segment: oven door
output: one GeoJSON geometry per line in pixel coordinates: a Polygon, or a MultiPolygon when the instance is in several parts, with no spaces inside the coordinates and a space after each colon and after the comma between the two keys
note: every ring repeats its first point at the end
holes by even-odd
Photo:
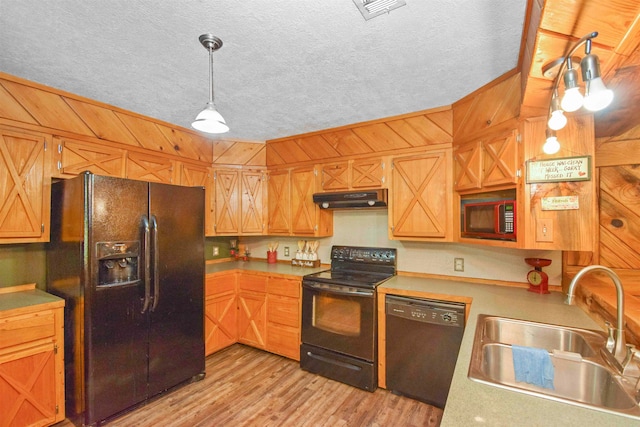
{"type": "Polygon", "coordinates": [[[376,332],[376,294],[375,289],[361,288],[303,280],[302,319],[302,343],[308,344],[372,362],[375,358],[377,345],[376,332]]]}

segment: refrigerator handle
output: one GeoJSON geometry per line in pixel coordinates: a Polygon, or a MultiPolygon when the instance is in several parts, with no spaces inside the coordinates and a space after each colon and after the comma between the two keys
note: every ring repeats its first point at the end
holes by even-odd
{"type": "Polygon", "coordinates": [[[158,226],[157,221],[154,215],[151,215],[151,225],[153,240],[153,285],[154,289],[153,298],[153,303],[150,311],[154,311],[157,307],[159,299],[159,259],[158,236],[158,226]]]}
{"type": "Polygon", "coordinates": [[[151,276],[150,243],[150,227],[148,218],[145,216],[143,216],[142,220],[144,243],[144,281],[145,291],[144,296],[143,307],[140,313],[144,313],[149,309],[150,300],[151,282],[150,284],[151,276]]]}

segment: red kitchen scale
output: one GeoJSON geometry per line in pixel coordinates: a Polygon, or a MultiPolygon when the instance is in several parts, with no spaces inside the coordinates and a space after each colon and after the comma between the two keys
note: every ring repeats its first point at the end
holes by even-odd
{"type": "Polygon", "coordinates": [[[543,294],[547,294],[551,292],[548,289],[548,275],[542,271],[542,268],[550,265],[552,261],[548,259],[534,258],[525,258],[526,263],[535,268],[527,273],[527,280],[529,284],[528,291],[543,294]]]}

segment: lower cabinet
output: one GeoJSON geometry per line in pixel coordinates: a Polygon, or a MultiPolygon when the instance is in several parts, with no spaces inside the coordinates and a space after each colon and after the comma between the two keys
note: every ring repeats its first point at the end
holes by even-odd
{"type": "Polygon", "coordinates": [[[301,319],[300,315],[301,305],[300,291],[301,285],[300,279],[290,279],[273,277],[269,277],[267,284],[267,317],[266,340],[266,350],[292,359],[299,360],[301,319]]]}
{"type": "Polygon", "coordinates": [[[299,360],[299,355],[301,320],[300,314],[301,306],[301,278],[290,278],[286,277],[235,271],[231,273],[209,274],[206,279],[205,330],[205,354],[209,355],[236,342],[248,345],[293,359],[299,360]]]}
{"type": "Polygon", "coordinates": [[[205,290],[205,356],[209,355],[235,343],[238,341],[238,329],[237,322],[238,316],[236,286],[236,272],[213,276],[207,276],[205,290]]]}
{"type": "Polygon", "coordinates": [[[264,276],[241,273],[238,276],[238,341],[261,349],[266,349],[266,287],[267,277],[264,276]]]}
{"type": "MultiPolygon", "coordinates": [[[[47,426],[65,420],[64,387],[63,299],[54,303],[41,304],[0,311],[0,393],[1,399],[0,426],[47,426]]],[[[40,291],[33,290],[13,294],[1,294],[0,299],[14,298],[19,294],[27,298],[40,291]]]]}

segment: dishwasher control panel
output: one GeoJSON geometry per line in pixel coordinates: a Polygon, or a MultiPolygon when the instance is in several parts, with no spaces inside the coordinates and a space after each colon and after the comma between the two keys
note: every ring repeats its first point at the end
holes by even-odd
{"type": "Polygon", "coordinates": [[[464,327],[464,315],[465,305],[461,303],[454,303],[450,302],[433,300],[387,296],[386,307],[386,313],[390,315],[422,322],[442,325],[464,327]]]}

